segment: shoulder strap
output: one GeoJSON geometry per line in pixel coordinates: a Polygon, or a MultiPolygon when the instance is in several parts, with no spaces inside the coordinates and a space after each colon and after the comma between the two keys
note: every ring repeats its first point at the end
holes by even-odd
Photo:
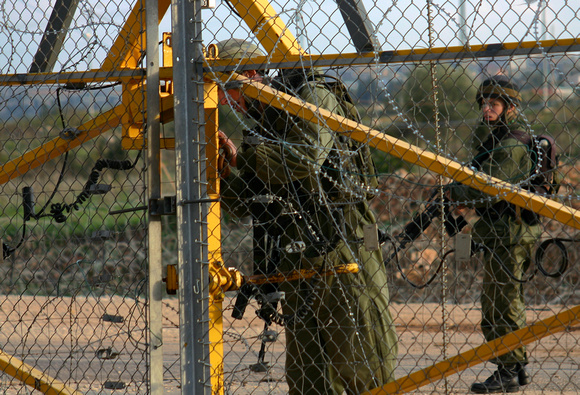
{"type": "Polygon", "coordinates": [[[521,142],[522,143],[531,147],[533,142],[532,138],[530,134],[524,131],[516,129],[517,130],[510,130],[507,137],[511,137],[521,142]]]}

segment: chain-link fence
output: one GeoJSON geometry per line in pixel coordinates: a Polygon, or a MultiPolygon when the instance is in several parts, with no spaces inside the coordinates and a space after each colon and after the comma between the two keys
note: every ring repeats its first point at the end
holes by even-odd
{"type": "MultiPolygon", "coordinates": [[[[132,130],[141,131],[144,111],[142,81],[119,78],[117,59],[112,55],[116,38],[135,4],[131,2],[105,3],[71,1],[41,2],[16,1],[3,3],[0,53],[2,80],[0,151],[2,242],[0,328],[2,358],[0,378],[0,394],[29,393],[35,388],[47,393],[99,393],[130,388],[130,393],[148,393],[148,368],[147,267],[146,156],[137,150],[127,150],[126,138],[132,130]],[[99,70],[105,59],[109,59],[108,71],[99,70]]],[[[130,44],[122,35],[122,49],[130,44]]]]}
{"type": "Polygon", "coordinates": [[[0,172],[3,252],[0,311],[0,393],[27,393],[33,388],[52,393],[226,393],[359,394],[418,390],[435,393],[502,392],[578,393],[577,313],[579,201],[580,7],[572,1],[423,2],[354,0],[277,2],[237,0],[209,3],[170,2],[91,2],[59,0],[52,2],[7,2],[2,9],[0,172]]]}

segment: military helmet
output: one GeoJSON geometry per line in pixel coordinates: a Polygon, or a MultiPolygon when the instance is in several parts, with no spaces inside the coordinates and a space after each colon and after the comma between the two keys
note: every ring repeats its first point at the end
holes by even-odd
{"type": "Polygon", "coordinates": [[[492,99],[499,98],[503,100],[508,104],[519,105],[522,99],[519,87],[514,83],[510,81],[506,76],[497,75],[483,81],[478,89],[476,97],[477,103],[481,106],[483,99],[492,99]]]}
{"type": "Polygon", "coordinates": [[[242,39],[233,38],[224,40],[217,43],[216,46],[218,51],[217,56],[221,59],[235,59],[252,58],[260,56],[264,56],[264,54],[257,45],[242,39]]]}
{"type": "MultiPolygon", "coordinates": [[[[260,56],[264,56],[264,54],[257,45],[242,39],[230,38],[219,42],[215,44],[217,51],[217,57],[220,59],[249,59],[260,56]]],[[[236,81],[228,81],[223,88],[227,90],[240,88],[241,84],[236,81]]]]}

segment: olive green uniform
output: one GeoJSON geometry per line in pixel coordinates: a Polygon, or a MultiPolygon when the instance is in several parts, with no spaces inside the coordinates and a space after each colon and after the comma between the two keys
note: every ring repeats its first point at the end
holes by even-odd
{"type": "MultiPolygon", "coordinates": [[[[358,263],[360,270],[355,274],[343,274],[306,280],[284,282],[280,286],[286,297],[282,303],[283,313],[293,318],[286,327],[286,373],[290,394],[357,394],[380,386],[393,379],[397,353],[397,337],[390,312],[386,273],[380,250],[366,251],[363,242],[363,226],[376,223],[357,174],[361,172],[336,171],[337,162],[348,162],[345,139],[340,139],[336,133],[313,122],[308,122],[271,107],[257,107],[252,110],[259,127],[247,134],[254,138],[254,145],[245,144],[237,158],[240,174],[222,181],[222,199],[224,207],[239,215],[247,215],[253,185],[265,184],[263,193],[270,195],[273,201],[264,211],[271,211],[260,220],[275,234],[279,255],[276,272],[287,272],[294,269],[331,269],[339,264],[358,263]]],[[[319,107],[345,115],[336,97],[324,84],[310,82],[300,87],[298,97],[319,107]]]]}
{"type": "MultiPolygon", "coordinates": [[[[475,207],[480,217],[473,227],[474,241],[486,246],[484,257],[483,286],[481,300],[483,318],[481,325],[485,338],[489,341],[526,326],[525,302],[521,283],[514,280],[509,274],[520,280],[530,263],[532,247],[541,232],[540,225],[530,225],[522,218],[520,210],[500,200],[463,185],[455,185],[451,190],[451,198],[458,202],[467,202],[470,206],[475,207]]],[[[500,179],[515,184],[529,177],[533,165],[531,152],[528,146],[511,136],[509,132],[505,133],[489,152],[489,156],[481,164],[481,171],[500,179]]],[[[528,363],[525,347],[521,347],[494,360],[499,365],[508,366],[518,363],[524,365],[528,363]]],[[[525,130],[517,121],[509,125],[509,130],[525,130]]],[[[500,135],[499,129],[495,128],[489,132],[500,135]]]]}

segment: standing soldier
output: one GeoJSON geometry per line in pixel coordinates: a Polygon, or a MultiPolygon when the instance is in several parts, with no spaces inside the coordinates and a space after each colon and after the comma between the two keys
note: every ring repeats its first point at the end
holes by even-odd
{"type": "MultiPolygon", "coordinates": [[[[379,248],[366,250],[365,239],[371,234],[363,230],[377,224],[368,204],[370,192],[376,185],[375,172],[368,148],[338,134],[324,126],[320,121],[300,118],[245,96],[238,86],[228,83],[219,90],[219,100],[255,122],[257,126],[253,130],[244,132],[244,142],[235,159],[237,171],[222,179],[222,202],[224,208],[238,215],[252,214],[254,231],[254,262],[258,270],[267,274],[288,272],[297,269],[332,270],[342,264],[357,263],[359,272],[280,283],[279,290],[286,293],[282,305],[286,338],[286,376],[291,394],[358,394],[383,385],[393,379],[397,350],[397,338],[389,306],[387,275],[379,248]]],[[[271,82],[273,86],[304,101],[346,117],[352,108],[321,75],[311,71],[293,70],[282,74],[271,82]]],[[[219,59],[240,59],[263,55],[256,46],[243,40],[231,39],[217,43],[219,59]]],[[[242,73],[247,79],[268,83],[260,71],[250,70],[242,73]]]]}
{"type": "MultiPolygon", "coordinates": [[[[533,212],[522,209],[496,197],[491,197],[467,186],[454,184],[449,190],[451,200],[474,207],[480,218],[473,227],[474,240],[485,247],[483,287],[481,296],[482,316],[481,327],[487,342],[527,326],[522,283],[518,280],[522,278],[531,260],[531,250],[541,232],[539,217],[533,212]]],[[[504,76],[495,76],[484,81],[478,89],[476,100],[482,112],[482,121],[475,136],[489,136],[480,146],[472,163],[475,168],[492,176],[514,184],[523,182],[530,177],[535,158],[533,151],[516,136],[529,132],[519,118],[519,108],[521,97],[518,87],[504,76]]],[[[486,381],[471,385],[471,391],[477,393],[515,392],[531,381],[525,367],[529,360],[524,346],[491,361],[498,365],[498,369],[486,381]]]]}

